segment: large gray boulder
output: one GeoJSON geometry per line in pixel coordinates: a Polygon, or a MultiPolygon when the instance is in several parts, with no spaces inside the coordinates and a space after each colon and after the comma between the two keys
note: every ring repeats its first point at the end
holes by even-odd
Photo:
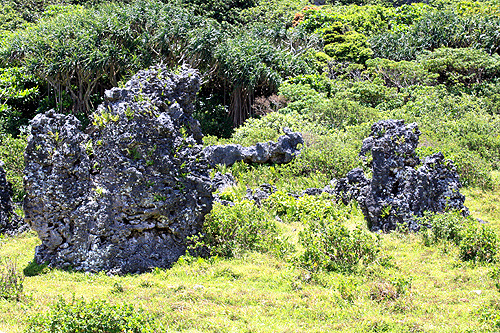
{"type": "Polygon", "coordinates": [[[91,117],[92,125],[86,133],[80,130],[81,124],[74,116],[58,114],[52,111],[36,116],[31,123],[31,133],[26,151],[25,185],[27,194],[24,201],[25,220],[37,232],[42,242],[36,249],[35,259],[39,263],[48,263],[52,266],[90,271],[106,270],[117,273],[130,273],[146,271],[154,267],[168,267],[186,252],[187,237],[200,233],[205,214],[211,210],[213,198],[207,163],[200,154],[202,137],[198,122],[192,116],[193,108],[192,103],[199,88],[200,80],[197,71],[184,68],[174,75],[161,66],[137,73],[123,88],[114,88],[106,92],[105,101],[91,117]]]}
{"type": "Polygon", "coordinates": [[[416,123],[405,125],[404,120],[385,120],[375,123],[372,127],[370,136],[363,141],[360,156],[365,157],[370,154],[372,158],[371,166],[372,178],[368,180],[362,169],[358,168],[349,172],[346,177],[338,181],[334,191],[344,203],[353,199],[357,200],[372,231],[385,231],[393,230],[400,226],[406,227],[410,230],[417,231],[420,227],[417,218],[422,216],[427,211],[437,213],[453,210],[461,211],[465,216],[469,212],[464,205],[465,197],[459,191],[461,186],[458,175],[452,161],[446,160],[441,152],[425,158],[423,165],[417,168],[421,163],[415,152],[418,145],[420,132],[416,123]]]}

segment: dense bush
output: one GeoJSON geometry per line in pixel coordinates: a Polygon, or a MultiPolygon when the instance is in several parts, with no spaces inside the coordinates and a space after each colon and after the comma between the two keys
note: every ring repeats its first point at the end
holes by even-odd
{"type": "Polygon", "coordinates": [[[361,140],[351,133],[343,132],[337,132],[325,135],[305,134],[306,145],[298,157],[290,167],[290,171],[292,171],[292,175],[313,175],[318,172],[324,174],[330,179],[344,177],[346,173],[354,168],[359,166],[360,162],[358,156],[361,140]]]}
{"type": "Polygon", "coordinates": [[[427,213],[420,219],[420,223],[424,226],[421,231],[423,239],[425,245],[429,246],[432,244],[437,244],[443,241],[451,241],[457,245],[460,243],[462,236],[462,232],[465,226],[468,222],[466,217],[463,217],[459,212],[446,212],[448,213],[438,214],[427,213]]]}
{"type": "Polygon", "coordinates": [[[47,314],[41,313],[31,318],[30,323],[26,331],[30,333],[73,333],[77,332],[94,333],[99,333],[103,332],[112,333],[119,333],[123,332],[132,333],[136,333],[159,332],[164,331],[154,323],[154,318],[144,310],[140,309],[135,309],[130,305],[111,305],[104,301],[97,301],[73,300],[68,303],[64,299],[60,299],[47,314]]]}
{"type": "Polygon", "coordinates": [[[338,61],[346,61],[358,63],[365,63],[373,54],[373,53],[367,40],[366,36],[353,30],[347,30],[347,28],[343,27],[341,23],[337,23],[325,29],[323,37],[325,45],[324,52],[335,60],[338,61]]]}
{"type": "Polygon", "coordinates": [[[0,68],[0,133],[7,133],[17,135],[23,127],[27,125],[28,120],[34,116],[38,103],[41,88],[39,83],[35,76],[29,73],[27,69],[22,67],[12,67],[8,68],[0,68]]]}
{"type": "Polygon", "coordinates": [[[369,40],[375,57],[384,58],[392,60],[413,60],[425,50],[432,51],[440,47],[461,48],[469,47],[479,49],[483,49],[489,54],[499,53],[500,45],[498,34],[500,23],[500,16],[477,15],[463,16],[453,10],[427,11],[413,24],[407,28],[386,32],[372,36],[369,40]]]}
{"type": "Polygon", "coordinates": [[[491,262],[496,260],[496,255],[498,251],[499,237],[490,225],[483,224],[477,223],[471,223],[464,228],[459,246],[459,255],[462,260],[478,262],[491,262]]]}
{"type": "Polygon", "coordinates": [[[349,271],[355,268],[359,264],[368,264],[374,261],[378,256],[381,249],[379,238],[365,229],[359,226],[352,230],[343,224],[342,220],[330,219],[312,219],[306,223],[305,228],[299,235],[299,242],[304,248],[304,252],[299,258],[299,263],[306,268],[313,271],[323,270],[330,271],[349,271]]]}
{"type": "Polygon", "coordinates": [[[21,137],[16,139],[9,135],[2,135],[0,138],[0,160],[4,162],[4,168],[6,172],[6,179],[13,184],[13,201],[17,202],[22,201],[25,193],[24,190],[23,180],[24,164],[24,152],[26,145],[26,137],[21,137]]]}
{"type": "Polygon", "coordinates": [[[303,11],[303,20],[300,24],[300,27],[310,32],[322,32],[329,28],[337,22],[347,25],[360,33],[369,35],[375,33],[385,31],[388,27],[390,18],[394,15],[394,9],[392,8],[379,5],[368,5],[364,6],[352,5],[344,6],[306,7],[303,11]]]}
{"type": "Polygon", "coordinates": [[[240,21],[240,14],[241,10],[252,7],[256,4],[256,0],[212,0],[208,1],[200,0],[183,0],[183,2],[189,6],[192,6],[196,15],[209,17],[215,19],[220,22],[234,23],[240,21]]]}
{"type": "Polygon", "coordinates": [[[272,252],[279,255],[288,252],[288,244],[280,235],[279,230],[273,217],[266,211],[255,206],[253,202],[246,200],[235,202],[234,206],[225,206],[216,202],[211,212],[206,217],[203,228],[201,241],[203,245],[208,247],[210,255],[216,255],[224,257],[232,257],[238,255],[244,251],[249,251],[272,252]]]}
{"type": "Polygon", "coordinates": [[[20,13],[15,10],[11,5],[5,4],[0,4],[0,33],[4,31],[11,31],[15,30],[19,28],[23,28],[27,23],[20,13]]]}
{"type": "Polygon", "coordinates": [[[216,101],[212,98],[207,98],[199,97],[195,106],[195,110],[193,117],[200,122],[202,133],[205,135],[214,135],[223,138],[227,138],[231,136],[232,132],[232,123],[228,116],[228,108],[223,104],[216,101]]]}
{"type": "Polygon", "coordinates": [[[498,251],[499,237],[490,225],[486,224],[480,223],[471,217],[464,217],[457,212],[451,212],[440,214],[426,214],[420,221],[424,227],[421,232],[425,246],[426,245],[436,244],[445,241],[449,241],[459,246],[459,256],[461,260],[479,262],[491,262],[496,260],[496,255],[498,251]]]}
{"type": "Polygon", "coordinates": [[[376,78],[379,78],[384,80],[386,86],[391,87],[395,87],[399,90],[416,85],[430,85],[434,84],[438,75],[429,72],[421,63],[414,61],[398,61],[398,62],[386,59],[377,58],[375,59],[369,59],[366,63],[367,68],[369,73],[376,78]]]}
{"type": "Polygon", "coordinates": [[[490,56],[486,51],[467,48],[459,48],[455,49],[447,48],[440,48],[430,52],[423,53],[419,58],[419,62],[423,65],[424,69],[432,73],[438,74],[438,82],[443,83],[449,86],[459,84],[469,86],[474,84],[478,84],[496,77],[500,74],[500,56],[496,54],[490,56]]]}
{"type": "Polygon", "coordinates": [[[307,221],[311,219],[339,219],[340,217],[348,215],[344,207],[339,207],[328,195],[324,194],[320,196],[312,196],[306,195],[296,198],[282,191],[277,191],[271,195],[263,203],[264,207],[266,207],[277,216],[290,223],[307,221]]]}

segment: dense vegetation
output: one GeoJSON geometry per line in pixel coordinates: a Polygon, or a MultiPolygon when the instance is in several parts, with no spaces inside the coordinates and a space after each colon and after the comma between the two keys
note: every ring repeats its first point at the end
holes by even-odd
{"type": "Polygon", "coordinates": [[[21,201],[24,194],[22,182],[23,156],[29,119],[51,108],[78,116],[85,127],[104,90],[121,84],[138,70],[160,62],[174,69],[185,63],[200,70],[203,80],[196,107],[196,116],[202,125],[206,144],[231,142],[249,145],[279,137],[284,126],[303,133],[305,142],[301,155],[289,165],[250,166],[239,162],[229,169],[240,183],[219,195],[234,202],[235,206],[216,205],[206,219],[203,236],[192,238],[190,253],[171,269],[135,276],[118,277],[56,270],[30,263],[37,240],[34,234],[0,238],[0,331],[108,332],[207,331],[386,331],[453,332],[498,331],[500,327],[500,268],[499,264],[500,192],[500,9],[499,1],[434,0],[410,5],[386,1],[330,1],[324,6],[313,6],[306,0],[134,0],[112,2],[97,0],[11,0],[0,3],[0,155],[14,188],[14,201],[21,201]],[[312,187],[322,187],[357,166],[367,168],[358,158],[359,149],[373,122],[390,117],[418,123],[422,132],[418,153],[422,157],[441,151],[456,164],[473,217],[465,218],[455,213],[423,216],[422,223],[428,226],[415,235],[402,230],[382,236],[370,233],[356,205],[342,206],[326,195],[295,198],[287,195],[312,187]],[[267,181],[279,190],[259,206],[244,199],[247,185],[253,188],[267,181]],[[478,223],[476,217],[490,223],[478,223]],[[210,254],[202,259],[195,255],[210,254]]]}

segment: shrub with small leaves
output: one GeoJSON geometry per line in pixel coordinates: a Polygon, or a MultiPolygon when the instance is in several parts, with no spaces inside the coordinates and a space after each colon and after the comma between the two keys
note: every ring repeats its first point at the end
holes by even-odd
{"type": "Polygon", "coordinates": [[[297,198],[281,191],[277,191],[269,196],[269,198],[264,201],[264,206],[269,208],[270,211],[289,222],[295,222],[306,221],[312,219],[320,219],[329,218],[338,219],[342,216],[347,216],[348,213],[346,207],[337,205],[332,199],[330,195],[326,193],[316,196],[305,195],[301,197],[297,198]]]}
{"type": "Polygon", "coordinates": [[[244,251],[272,252],[279,255],[284,255],[291,250],[291,246],[280,234],[276,223],[273,217],[265,210],[257,207],[252,201],[244,200],[239,202],[235,202],[234,206],[225,206],[221,204],[215,204],[211,212],[206,218],[203,228],[203,242],[209,249],[211,255],[216,255],[224,257],[232,257],[244,251]]]}
{"type": "Polygon", "coordinates": [[[328,219],[310,220],[304,229],[299,235],[299,240],[301,244],[305,249],[304,253],[299,257],[300,264],[313,271],[325,270],[326,271],[351,271],[359,264],[367,264],[373,262],[378,256],[381,250],[379,237],[371,233],[367,230],[359,226],[352,230],[343,224],[340,220],[328,219]]]}
{"type": "Polygon", "coordinates": [[[70,302],[60,299],[47,314],[40,313],[31,318],[26,333],[74,333],[78,332],[93,333],[120,333],[124,332],[131,333],[140,333],[159,332],[163,331],[154,320],[152,316],[142,309],[135,309],[130,305],[111,305],[104,301],[93,300],[88,302],[74,299],[70,302]]]}
{"type": "Polygon", "coordinates": [[[459,246],[459,255],[461,259],[465,261],[484,262],[493,262],[497,253],[499,241],[498,236],[490,225],[483,224],[477,223],[471,223],[463,230],[461,240],[459,246]]]}
{"type": "Polygon", "coordinates": [[[469,219],[463,216],[458,212],[449,212],[441,214],[434,214],[430,212],[426,212],[423,217],[419,219],[420,223],[423,227],[420,232],[422,236],[424,244],[428,246],[439,243],[441,241],[450,241],[458,245],[461,239],[461,233],[465,224],[469,223],[469,219]]]}

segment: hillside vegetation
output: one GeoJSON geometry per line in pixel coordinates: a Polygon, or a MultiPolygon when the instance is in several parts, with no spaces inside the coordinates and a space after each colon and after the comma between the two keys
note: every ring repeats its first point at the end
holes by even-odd
{"type": "Polygon", "coordinates": [[[201,247],[211,255],[201,258],[188,254],[170,269],[157,269],[142,275],[117,276],[52,269],[32,262],[38,239],[34,233],[0,237],[0,332],[475,332],[500,332],[500,39],[500,1],[432,0],[426,3],[407,4],[378,0],[364,2],[346,0],[316,7],[305,0],[131,0],[127,1],[75,0],[10,0],[0,3],[0,155],[14,190],[14,201],[23,201],[23,154],[31,118],[52,108],[78,117],[85,127],[107,88],[120,86],[139,70],[160,62],[175,70],[184,63],[198,69],[204,82],[197,98],[195,116],[201,122],[205,144],[236,143],[246,145],[279,138],[284,126],[303,133],[304,141],[301,154],[287,165],[249,165],[242,163],[216,170],[233,173],[239,184],[218,195],[234,202],[234,206],[215,205],[204,224],[204,236],[193,240],[192,255],[201,247]],[[430,227],[413,234],[402,228],[388,234],[371,234],[357,204],[342,205],[326,195],[295,198],[287,195],[313,187],[321,188],[358,166],[368,171],[368,163],[357,158],[363,139],[369,135],[372,123],[385,119],[404,119],[406,123],[416,122],[422,133],[417,153],[422,158],[440,151],[456,164],[471,217],[464,217],[455,212],[423,216],[422,223],[430,227]],[[244,199],[247,188],[255,188],[264,183],[275,185],[278,191],[260,205],[244,199]]]}

